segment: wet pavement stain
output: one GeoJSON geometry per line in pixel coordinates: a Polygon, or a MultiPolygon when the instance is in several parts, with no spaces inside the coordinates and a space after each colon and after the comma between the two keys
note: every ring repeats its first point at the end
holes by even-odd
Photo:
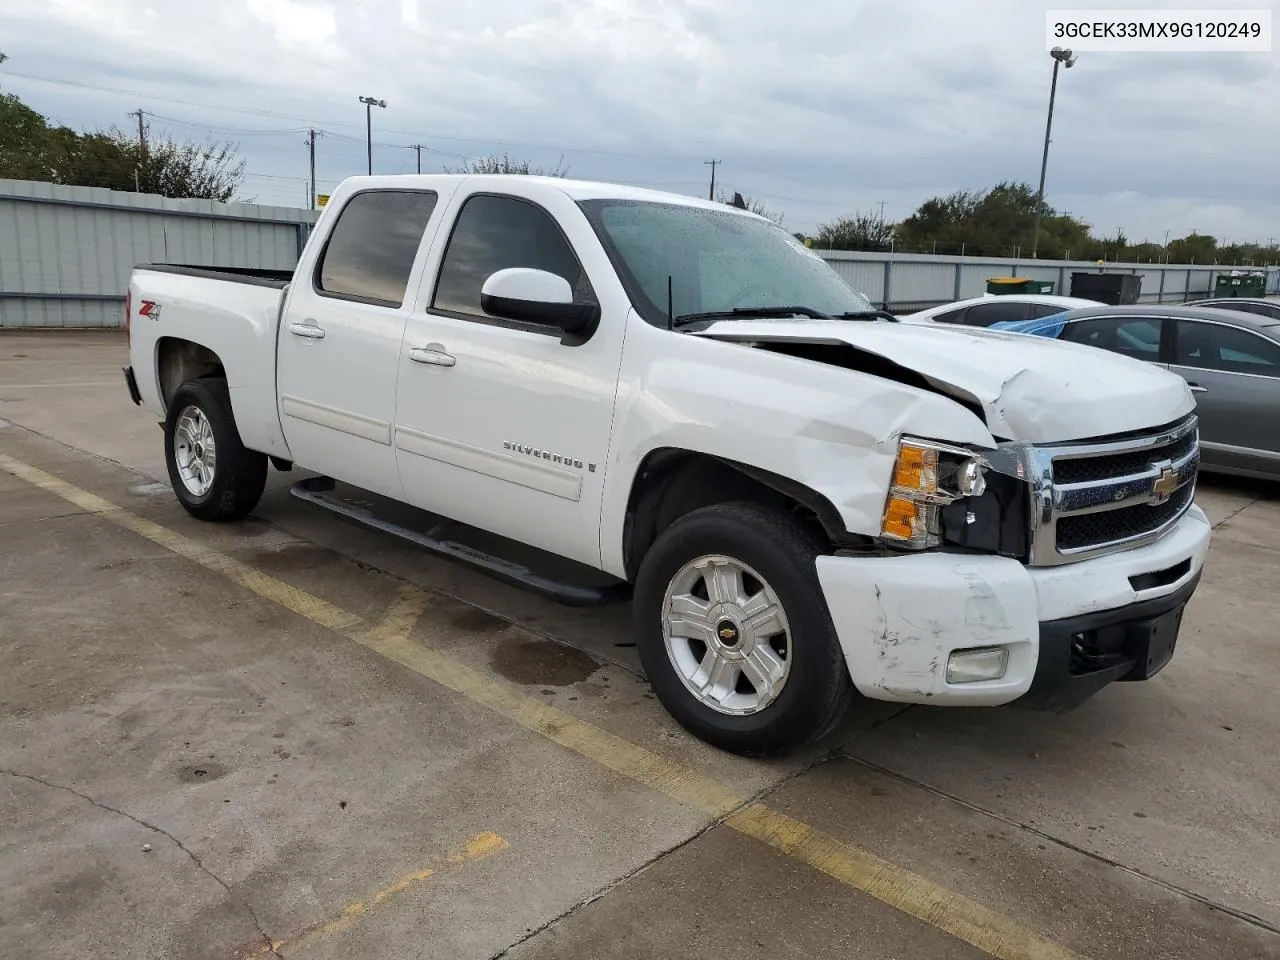
{"type": "Polygon", "coordinates": [[[446,616],[448,622],[453,626],[459,629],[478,632],[496,633],[510,626],[508,622],[497,616],[473,607],[460,607],[456,610],[449,612],[446,616]]]}
{"type": "Polygon", "coordinates": [[[502,643],[491,653],[490,660],[493,669],[508,680],[522,685],[555,687],[568,686],[585,680],[602,666],[586,653],[552,641],[520,637],[514,637],[502,643]]]}
{"type": "Polygon", "coordinates": [[[264,572],[272,573],[310,570],[333,564],[341,559],[339,555],[326,548],[304,543],[286,545],[280,548],[256,550],[247,559],[248,563],[264,572]]]}

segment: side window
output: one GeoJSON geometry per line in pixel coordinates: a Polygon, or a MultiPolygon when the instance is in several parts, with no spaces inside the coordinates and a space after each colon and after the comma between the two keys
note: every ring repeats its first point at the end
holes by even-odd
{"type": "Polygon", "coordinates": [[[966,307],[955,310],[951,310],[933,315],[933,322],[941,323],[960,324],[964,323],[966,315],[970,308],[966,307]]]}
{"type": "Polygon", "coordinates": [[[1179,320],[1175,361],[1178,365],[1208,370],[1280,376],[1280,345],[1259,335],[1238,328],[1186,320],[1179,320]]]}
{"type": "Polygon", "coordinates": [[[592,302],[596,300],[584,270],[556,222],[547,212],[532,202],[512,197],[477,195],[467,200],[459,215],[442,262],[432,307],[439,310],[486,317],[481,305],[481,290],[488,277],[499,270],[517,267],[541,269],[564,277],[573,289],[575,300],[592,302]]]}
{"type": "Polygon", "coordinates": [[[1038,319],[1058,314],[1064,312],[1067,308],[1057,305],[1046,303],[1030,304],[1030,319],[1038,319]]]}
{"type": "Polygon", "coordinates": [[[997,299],[990,302],[978,304],[971,307],[963,321],[965,325],[987,327],[999,322],[1015,322],[1031,319],[1036,315],[1031,312],[1031,305],[1024,302],[997,299]]]}
{"type": "Polygon", "coordinates": [[[1162,320],[1157,317],[1103,317],[1079,320],[1068,324],[1063,339],[1073,342],[1088,345],[1144,360],[1153,362],[1159,359],[1162,320]]]}
{"type": "Polygon", "coordinates": [[[437,198],[436,193],[419,191],[370,191],[353,196],[340,213],[321,257],[316,276],[316,286],[322,294],[394,307],[402,306],[414,261],[437,198]]]}

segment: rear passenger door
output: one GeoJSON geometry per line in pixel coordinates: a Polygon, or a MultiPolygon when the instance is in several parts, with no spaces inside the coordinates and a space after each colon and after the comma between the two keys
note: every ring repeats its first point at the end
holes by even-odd
{"type": "Polygon", "coordinates": [[[395,387],[402,339],[412,302],[406,290],[438,200],[436,192],[399,189],[371,189],[353,194],[337,213],[336,221],[316,259],[298,270],[281,323],[278,352],[278,400],[282,429],[296,464],[384,495],[399,498],[401,494],[393,449],[391,431],[396,399],[395,387]]]}
{"type": "Polygon", "coordinates": [[[1185,377],[1195,394],[1201,425],[1201,438],[1207,462],[1242,469],[1280,469],[1280,344],[1247,329],[1207,321],[1180,319],[1175,322],[1172,370],[1185,377]],[[1258,461],[1269,462],[1271,467],[1261,467],[1258,461]]]}

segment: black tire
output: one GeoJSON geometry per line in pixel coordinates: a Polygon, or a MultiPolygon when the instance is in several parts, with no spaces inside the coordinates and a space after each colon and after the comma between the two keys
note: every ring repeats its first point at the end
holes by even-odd
{"type": "Polygon", "coordinates": [[[265,455],[245,448],[236,427],[226,380],[219,378],[191,379],[180,386],[169,403],[165,425],[165,458],[172,487],[178,500],[191,515],[205,521],[222,522],[243,519],[257,506],[265,487],[268,459],[265,455]],[[179,471],[176,454],[175,431],[183,410],[195,406],[208,421],[214,438],[216,455],[213,470],[213,481],[207,492],[198,496],[188,489],[179,471]]]}
{"type": "Polygon", "coordinates": [[[776,756],[790,753],[830,732],[845,715],[854,693],[840,645],[816,574],[815,561],[822,549],[819,537],[796,518],[780,510],[752,503],[730,503],[701,508],[677,520],[656,539],[641,563],[634,589],[634,626],[638,650],[645,672],[660,702],[687,731],[720,749],[746,756],[776,756]],[[778,698],[754,714],[729,715],[703,704],[686,686],[667,651],[663,628],[663,610],[667,588],[680,569],[697,557],[719,554],[733,559],[757,571],[778,597],[791,630],[787,653],[789,672],[778,698]]]}

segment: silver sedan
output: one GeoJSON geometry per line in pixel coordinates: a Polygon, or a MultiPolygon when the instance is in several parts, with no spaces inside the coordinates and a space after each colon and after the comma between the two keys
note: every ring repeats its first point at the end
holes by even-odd
{"type": "Polygon", "coordinates": [[[1241,311],[1196,306],[1140,304],[1086,308],[1024,322],[995,324],[992,329],[1047,337],[1089,345],[1157,364],[1183,376],[1196,396],[1204,471],[1280,480],[1280,319],[1241,311]]]}

